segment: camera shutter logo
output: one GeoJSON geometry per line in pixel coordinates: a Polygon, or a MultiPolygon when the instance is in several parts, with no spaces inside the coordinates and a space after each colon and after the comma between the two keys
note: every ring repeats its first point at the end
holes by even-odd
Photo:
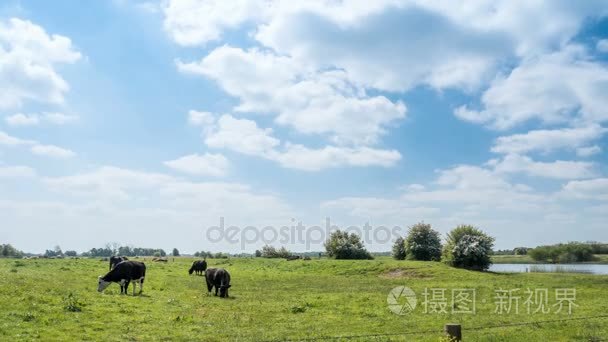
{"type": "Polygon", "coordinates": [[[389,293],[387,297],[387,301],[389,309],[394,313],[400,315],[404,315],[409,313],[413,311],[417,304],[417,300],[416,295],[414,291],[408,287],[403,286],[399,286],[392,289],[389,293]]]}

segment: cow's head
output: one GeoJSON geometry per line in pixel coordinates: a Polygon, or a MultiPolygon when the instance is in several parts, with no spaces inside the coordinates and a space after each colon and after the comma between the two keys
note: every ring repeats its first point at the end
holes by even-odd
{"type": "Polygon", "coordinates": [[[111,282],[103,280],[103,277],[101,276],[99,276],[98,281],[98,292],[101,292],[105,290],[111,283],[111,282]]]}
{"type": "Polygon", "coordinates": [[[228,296],[228,289],[232,286],[230,285],[224,285],[220,287],[220,297],[223,298],[228,296]]]}

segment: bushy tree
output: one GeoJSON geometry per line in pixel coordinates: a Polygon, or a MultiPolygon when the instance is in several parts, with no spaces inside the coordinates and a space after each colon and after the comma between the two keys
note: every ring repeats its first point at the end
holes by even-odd
{"type": "Polygon", "coordinates": [[[68,250],[64,253],[66,256],[73,257],[77,256],[77,252],[72,250],[68,250]]]}
{"type": "Polygon", "coordinates": [[[475,227],[468,225],[461,225],[452,230],[447,236],[447,240],[442,252],[442,260],[448,264],[455,267],[477,270],[487,270],[491,264],[491,257],[494,239],[475,227]]]}
{"type": "Polygon", "coordinates": [[[262,252],[260,250],[256,250],[255,253],[255,257],[262,257],[262,252]]]}
{"type": "Polygon", "coordinates": [[[9,244],[3,244],[1,245],[0,246],[0,256],[5,257],[15,258],[19,258],[23,256],[23,252],[18,250],[11,245],[9,244]]]}
{"type": "Polygon", "coordinates": [[[277,250],[276,248],[272,246],[267,245],[263,247],[261,252],[261,256],[265,258],[286,258],[292,255],[292,253],[287,249],[284,246],[277,250]]]}
{"type": "Polygon", "coordinates": [[[397,260],[403,260],[406,258],[405,241],[402,237],[398,237],[395,241],[392,248],[392,257],[397,260]]]}
{"type": "Polygon", "coordinates": [[[529,250],[529,248],[525,247],[517,247],[513,249],[513,254],[516,255],[527,255],[529,250]]]}
{"type": "Polygon", "coordinates": [[[346,231],[337,230],[331,234],[329,238],[324,244],[328,257],[338,259],[373,259],[373,256],[365,249],[359,236],[354,233],[349,233],[346,231]]]}
{"type": "Polygon", "coordinates": [[[431,224],[426,224],[422,222],[414,225],[409,228],[408,234],[405,240],[405,250],[408,259],[412,260],[435,261],[439,261],[441,258],[441,241],[439,233],[431,228],[431,224]]]}
{"type": "Polygon", "coordinates": [[[176,257],[180,256],[179,250],[177,248],[173,248],[172,252],[172,256],[176,257]]]}
{"type": "Polygon", "coordinates": [[[528,253],[533,260],[543,262],[558,263],[579,262],[592,261],[594,258],[593,249],[592,245],[573,242],[566,244],[559,244],[551,246],[540,246],[530,250],[528,253]]]}

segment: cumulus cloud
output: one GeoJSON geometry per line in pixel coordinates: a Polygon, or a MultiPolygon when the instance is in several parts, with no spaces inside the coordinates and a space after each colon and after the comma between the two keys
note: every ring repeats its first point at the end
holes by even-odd
{"type": "Polygon", "coordinates": [[[174,160],[164,162],[165,165],[178,171],[194,175],[209,176],[220,177],[227,174],[229,167],[229,162],[222,154],[216,154],[206,153],[203,155],[193,154],[180,157],[174,160]]]}
{"type": "Polygon", "coordinates": [[[596,49],[601,52],[606,53],[608,52],[608,39],[600,39],[596,44],[596,49]]]}
{"type": "Polygon", "coordinates": [[[202,127],[208,126],[214,124],[215,120],[214,116],[212,113],[193,110],[188,111],[188,123],[193,126],[204,126],[202,127]]]}
{"type": "Polygon", "coordinates": [[[29,114],[19,113],[8,116],[5,117],[5,121],[8,125],[13,126],[33,126],[38,125],[43,122],[46,122],[57,125],[62,125],[74,122],[78,120],[78,116],[65,114],[56,112],[47,112],[49,113],[35,114],[29,114]]]}
{"type": "Polygon", "coordinates": [[[608,85],[608,67],[590,59],[585,48],[577,45],[568,45],[560,51],[525,60],[507,75],[497,77],[481,97],[482,110],[475,110],[463,105],[455,110],[455,115],[463,120],[487,125],[498,130],[508,129],[528,121],[536,119],[546,124],[562,124],[570,122],[599,123],[608,120],[608,113],[605,109],[608,105],[608,97],[604,96],[608,85]]]}
{"type": "Polygon", "coordinates": [[[272,153],[271,158],[279,162],[282,167],[310,171],[316,171],[331,168],[350,166],[359,167],[372,166],[389,167],[394,165],[401,160],[401,156],[399,152],[395,150],[386,150],[367,147],[354,147],[354,148],[334,146],[327,146],[317,149],[308,148],[301,145],[293,145],[289,144],[284,151],[272,153]]]}
{"type": "Polygon", "coordinates": [[[0,109],[7,109],[19,107],[26,101],[30,100],[47,103],[61,104],[64,100],[64,95],[69,89],[69,85],[57,72],[55,68],[58,64],[73,63],[81,58],[81,54],[75,50],[69,38],[57,34],[50,35],[41,27],[29,21],[16,18],[0,21],[0,86],[3,90],[0,94],[0,109]]]}
{"type": "MultiPolygon", "coordinates": [[[[577,149],[577,151],[582,149],[590,143],[601,138],[608,130],[600,125],[594,124],[592,125],[573,128],[566,128],[550,130],[533,130],[523,134],[517,134],[508,136],[504,136],[497,138],[494,145],[491,149],[492,153],[519,154],[531,152],[551,152],[559,150],[570,150],[577,149]]],[[[590,152],[598,152],[593,150],[590,152]]]]}
{"type": "Polygon", "coordinates": [[[541,162],[532,160],[530,157],[511,154],[506,156],[501,160],[494,160],[489,163],[497,173],[523,173],[531,176],[558,179],[578,179],[591,178],[597,176],[594,163],[577,161],[566,161],[558,160],[550,162],[541,162]]]}
{"type": "Polygon", "coordinates": [[[597,178],[595,179],[576,181],[571,181],[564,185],[561,192],[561,195],[566,198],[575,199],[585,199],[608,200],[608,178],[597,178]]]}
{"type": "Polygon", "coordinates": [[[294,128],[300,132],[310,134],[327,134],[335,143],[373,144],[384,134],[387,126],[405,117],[406,107],[402,102],[393,102],[383,96],[368,96],[362,88],[351,82],[347,73],[339,70],[322,71],[307,67],[296,59],[256,49],[246,50],[227,46],[223,46],[214,50],[199,62],[186,63],[178,62],[178,68],[183,72],[200,74],[215,80],[227,93],[240,99],[240,103],[234,110],[241,112],[277,113],[276,123],[294,128]]]}
{"type": "Polygon", "coordinates": [[[53,145],[42,144],[37,141],[18,138],[7,134],[1,131],[0,132],[0,145],[15,147],[16,146],[28,146],[30,150],[33,154],[50,157],[52,158],[63,159],[74,157],[76,153],[68,149],[63,148],[53,145]]]}
{"type": "Polygon", "coordinates": [[[218,119],[216,129],[207,134],[205,140],[205,144],[212,148],[224,148],[248,155],[267,157],[271,155],[273,150],[280,144],[280,141],[272,136],[272,129],[269,128],[265,129],[258,127],[256,121],[245,119],[237,119],[230,115],[223,115],[218,119]]]}
{"type": "Polygon", "coordinates": [[[207,146],[213,148],[222,148],[248,155],[260,157],[277,162],[283,167],[308,171],[318,171],[323,169],[348,166],[381,166],[385,167],[392,166],[402,158],[397,150],[386,150],[364,147],[327,146],[315,149],[296,144],[286,143],[282,145],[280,140],[274,137],[272,129],[258,127],[256,121],[245,119],[237,119],[230,115],[223,115],[218,119],[216,128],[209,132],[204,140],[207,146]]]}
{"type": "Polygon", "coordinates": [[[602,150],[599,146],[595,145],[592,146],[576,148],[576,154],[581,157],[587,157],[600,153],[602,150]]]}
{"type": "Polygon", "coordinates": [[[53,145],[47,145],[37,144],[31,147],[31,152],[37,155],[45,156],[60,159],[66,159],[74,157],[76,155],[73,151],[53,145]]]}

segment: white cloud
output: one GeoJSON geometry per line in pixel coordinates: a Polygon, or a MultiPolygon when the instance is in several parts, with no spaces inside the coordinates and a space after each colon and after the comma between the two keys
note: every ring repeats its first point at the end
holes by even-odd
{"type": "Polygon", "coordinates": [[[282,125],[290,126],[303,133],[312,134],[328,134],[333,141],[340,144],[373,144],[385,133],[386,127],[405,117],[406,107],[402,102],[393,102],[383,96],[368,96],[363,89],[350,81],[347,73],[339,70],[327,71],[320,71],[306,67],[302,62],[292,58],[254,49],[246,51],[239,48],[224,46],[216,49],[198,63],[186,63],[178,62],[178,68],[183,72],[200,74],[213,79],[229,94],[240,99],[240,103],[234,110],[244,112],[277,113],[276,122],[282,125]]]}
{"type": "Polygon", "coordinates": [[[551,130],[536,130],[530,131],[524,134],[517,134],[508,136],[504,136],[497,138],[494,145],[491,150],[496,153],[515,154],[520,154],[533,151],[546,152],[551,152],[563,149],[570,150],[583,148],[591,142],[600,138],[608,131],[608,129],[604,128],[599,125],[591,125],[587,126],[574,128],[566,128],[551,130]]]}
{"type": "Polygon", "coordinates": [[[221,177],[227,174],[229,167],[229,162],[222,154],[215,154],[207,153],[203,155],[193,154],[184,156],[174,160],[164,162],[165,165],[176,170],[186,173],[196,175],[221,177]]]}
{"type": "Polygon", "coordinates": [[[62,159],[66,159],[74,157],[76,155],[73,151],[53,145],[47,145],[37,144],[31,147],[31,152],[37,155],[45,156],[53,158],[62,159]]]}
{"type": "Polygon", "coordinates": [[[544,52],[567,41],[576,34],[586,19],[606,16],[607,10],[602,1],[590,1],[572,6],[559,2],[536,2],[523,5],[507,1],[483,1],[468,3],[393,0],[364,2],[323,0],[306,2],[261,0],[257,1],[196,1],[170,0],[165,7],[165,29],[178,44],[187,45],[204,44],[211,40],[219,40],[223,32],[248,24],[253,24],[254,37],[264,46],[272,48],[281,55],[287,55],[325,66],[331,66],[346,70],[352,79],[367,86],[388,90],[406,90],[420,84],[428,84],[436,88],[455,87],[474,88],[486,79],[504,56],[528,56],[544,52]],[[552,23],[539,28],[538,21],[552,23]]]}
{"type": "Polygon", "coordinates": [[[608,178],[598,178],[596,179],[576,181],[571,181],[564,185],[561,194],[564,198],[585,199],[608,200],[608,178]]]}
{"type": "Polygon", "coordinates": [[[24,146],[29,146],[32,153],[38,155],[46,156],[54,158],[63,159],[74,157],[76,155],[73,151],[53,145],[43,144],[37,141],[33,140],[28,140],[15,137],[9,135],[1,131],[0,132],[0,145],[11,146],[9,147],[24,146]]]}
{"type": "Polygon", "coordinates": [[[69,38],[59,35],[48,35],[43,28],[29,21],[13,18],[5,21],[0,21],[0,86],[3,90],[0,94],[0,107],[5,109],[20,107],[24,101],[29,100],[59,104],[63,102],[65,93],[69,88],[68,83],[55,71],[55,65],[63,63],[73,63],[81,57],[80,53],[75,51],[69,38]]]}
{"type": "Polygon", "coordinates": [[[523,173],[532,176],[559,179],[575,179],[592,178],[598,174],[594,169],[594,164],[589,162],[571,161],[565,161],[559,160],[551,162],[542,162],[534,161],[529,157],[512,154],[508,154],[500,161],[495,160],[490,163],[496,173],[523,173]]]}
{"type": "Polygon", "coordinates": [[[263,129],[258,127],[255,121],[244,119],[237,119],[229,115],[223,115],[218,119],[216,129],[210,132],[205,139],[205,144],[210,147],[215,148],[224,148],[248,155],[268,157],[271,153],[273,149],[280,145],[280,141],[272,136],[272,128],[263,129]]]}
{"type": "Polygon", "coordinates": [[[318,171],[323,169],[348,166],[381,166],[385,167],[392,166],[402,158],[398,151],[377,149],[366,147],[351,147],[327,146],[317,149],[313,149],[297,144],[286,143],[282,148],[280,140],[274,137],[270,128],[263,129],[258,127],[255,121],[244,119],[237,119],[229,115],[224,115],[218,119],[216,128],[207,134],[205,140],[206,145],[212,148],[222,148],[232,150],[243,154],[260,157],[278,162],[282,167],[310,171],[318,171]]]}
{"type": "Polygon", "coordinates": [[[179,44],[188,46],[202,44],[221,38],[223,30],[234,28],[243,23],[264,13],[266,1],[259,1],[237,0],[228,1],[218,0],[201,1],[195,0],[180,0],[178,1],[167,1],[163,7],[165,16],[164,27],[171,37],[179,44]]]}
{"type": "Polygon", "coordinates": [[[20,113],[18,113],[13,115],[5,117],[5,121],[8,125],[15,126],[23,126],[38,125],[40,121],[40,118],[36,115],[31,115],[20,113]]]}
{"type": "Polygon", "coordinates": [[[608,120],[608,97],[604,96],[608,89],[608,68],[604,65],[591,60],[582,46],[570,45],[557,52],[525,60],[508,75],[496,77],[489,89],[485,91],[481,99],[483,109],[478,111],[462,106],[455,111],[455,115],[464,120],[484,124],[496,129],[507,129],[531,120],[537,119],[546,124],[566,123],[570,122],[599,123],[608,120]]]}
{"type": "Polygon", "coordinates": [[[36,171],[30,167],[24,166],[0,166],[0,178],[31,178],[36,176],[36,171]]]}
{"type": "Polygon", "coordinates": [[[11,146],[29,145],[36,144],[36,142],[32,140],[27,140],[18,138],[7,134],[7,133],[0,131],[0,145],[11,146]]]}
{"type": "Polygon", "coordinates": [[[596,49],[601,52],[606,53],[608,52],[608,39],[602,39],[598,41],[596,45],[596,49]]]}
{"type": "Polygon", "coordinates": [[[58,125],[62,125],[73,122],[78,120],[78,116],[54,112],[47,112],[49,113],[37,114],[27,114],[19,113],[5,117],[5,121],[8,125],[15,126],[31,126],[40,124],[42,122],[48,122],[52,124],[58,125]]]}
{"type": "Polygon", "coordinates": [[[587,157],[600,153],[602,150],[599,146],[595,145],[592,146],[584,147],[577,148],[576,151],[577,155],[581,157],[587,157]]]}
{"type": "Polygon", "coordinates": [[[360,167],[373,166],[389,167],[394,165],[401,160],[401,156],[399,152],[395,150],[385,150],[366,147],[359,147],[351,148],[345,147],[327,146],[317,149],[313,149],[300,145],[287,145],[285,151],[273,153],[271,158],[279,162],[282,167],[310,171],[316,171],[331,168],[350,166],[360,167]]]}
{"type": "Polygon", "coordinates": [[[188,123],[193,126],[203,126],[203,127],[212,125],[215,121],[214,115],[212,113],[208,112],[203,112],[194,110],[190,110],[188,113],[188,123]]]}

